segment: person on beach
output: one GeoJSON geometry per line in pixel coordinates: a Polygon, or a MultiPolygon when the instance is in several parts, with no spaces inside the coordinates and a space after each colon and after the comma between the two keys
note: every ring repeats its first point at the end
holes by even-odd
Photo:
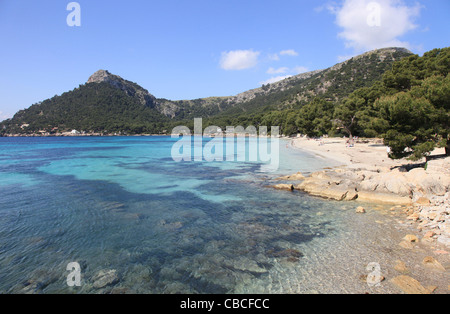
{"type": "Polygon", "coordinates": [[[354,147],[354,140],[352,139],[348,139],[346,142],[346,146],[347,148],[351,148],[354,147]]]}

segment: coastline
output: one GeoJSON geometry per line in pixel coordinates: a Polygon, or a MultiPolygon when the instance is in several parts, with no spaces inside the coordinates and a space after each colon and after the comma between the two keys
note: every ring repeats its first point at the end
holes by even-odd
{"type": "MultiPolygon", "coordinates": [[[[355,147],[346,147],[346,139],[338,138],[326,138],[321,140],[317,140],[301,138],[291,139],[291,146],[320,156],[327,159],[331,159],[337,161],[350,168],[380,169],[385,170],[389,168],[398,167],[407,164],[413,164],[415,163],[405,159],[399,160],[393,160],[387,157],[387,148],[383,143],[381,139],[371,139],[356,141],[355,147]]],[[[434,154],[444,154],[444,149],[436,150],[434,154]]]]}
{"type": "MultiPolygon", "coordinates": [[[[303,138],[290,138],[290,147],[303,151],[343,165],[335,167],[327,167],[308,176],[298,173],[276,178],[277,184],[271,187],[280,190],[298,190],[313,196],[347,203],[355,208],[355,215],[365,214],[369,211],[376,210],[396,218],[397,223],[388,228],[404,231],[405,236],[398,245],[398,250],[405,250],[405,256],[415,256],[416,269],[423,268],[442,272],[444,278],[449,275],[450,267],[450,157],[444,157],[444,149],[435,149],[424,170],[425,160],[414,162],[406,160],[390,160],[387,155],[387,148],[380,140],[372,139],[358,142],[352,147],[347,147],[345,139],[329,138],[318,140],[311,140],[303,138]],[[418,261],[417,254],[421,257],[418,261]]],[[[391,262],[395,268],[390,270],[398,275],[388,281],[404,293],[423,294],[432,294],[437,287],[424,287],[415,279],[406,275],[414,276],[401,260],[391,262]]],[[[450,292],[450,285],[441,284],[438,290],[450,292]]]]}
{"type": "Polygon", "coordinates": [[[436,159],[431,158],[425,166],[426,160],[414,162],[405,159],[399,160],[391,160],[387,155],[386,147],[377,139],[366,140],[362,142],[357,142],[354,147],[347,147],[345,139],[335,138],[329,138],[318,141],[302,138],[290,139],[292,147],[321,157],[332,162],[342,163],[342,165],[332,168],[325,168],[306,177],[299,173],[284,176],[275,180],[289,182],[302,182],[298,184],[284,184],[278,185],[278,189],[286,189],[299,190],[314,196],[341,201],[353,201],[396,206],[403,209],[406,215],[406,219],[418,224],[417,228],[423,233],[427,233],[429,242],[435,240],[450,250],[450,157],[442,157],[445,149],[437,149],[430,155],[436,159]]]}

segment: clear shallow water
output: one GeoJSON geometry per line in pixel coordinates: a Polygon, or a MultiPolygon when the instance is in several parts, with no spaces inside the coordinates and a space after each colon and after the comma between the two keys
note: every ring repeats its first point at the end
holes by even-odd
{"type": "Polygon", "coordinates": [[[280,142],[281,166],[277,173],[265,173],[263,163],[255,162],[189,162],[175,163],[169,155],[174,141],[168,137],[108,137],[104,138],[0,138],[0,293],[86,293],[109,292],[142,293],[250,293],[359,292],[367,286],[355,279],[375,257],[375,262],[387,260],[393,232],[382,224],[367,228],[376,218],[388,222],[390,218],[376,212],[363,216],[354,216],[354,205],[325,201],[298,193],[285,193],[267,188],[265,179],[299,171],[308,172],[325,166],[324,161],[286,146],[287,142],[280,142]],[[94,288],[92,279],[99,271],[115,269],[121,279],[115,284],[102,289],[94,288]],[[69,288],[66,284],[66,265],[76,261],[82,266],[82,288],[69,288]],[[368,247],[360,244],[361,237],[370,237],[379,242],[378,246],[368,247]],[[346,282],[349,272],[356,277],[346,282]]]}

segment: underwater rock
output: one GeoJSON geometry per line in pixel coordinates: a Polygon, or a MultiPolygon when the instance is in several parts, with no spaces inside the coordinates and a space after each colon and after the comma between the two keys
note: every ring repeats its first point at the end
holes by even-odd
{"type": "Polygon", "coordinates": [[[366,211],[364,207],[360,206],[356,209],[356,213],[358,213],[362,214],[366,213],[366,211]]]}
{"type": "Polygon", "coordinates": [[[173,222],[169,223],[165,220],[162,220],[158,222],[158,226],[162,227],[170,231],[172,231],[180,229],[183,227],[183,223],[178,221],[177,222],[173,222]]]}
{"type": "Polygon", "coordinates": [[[430,294],[430,291],[424,287],[416,280],[408,276],[402,275],[403,276],[399,276],[392,279],[391,282],[392,283],[402,291],[407,294],[430,294]]]}
{"type": "Polygon", "coordinates": [[[395,270],[403,274],[408,274],[410,272],[405,263],[397,259],[396,264],[394,267],[395,270]]]}
{"type": "Polygon", "coordinates": [[[429,257],[425,257],[422,263],[425,267],[429,269],[434,270],[445,272],[446,270],[437,260],[432,257],[428,256],[429,257]]]}
{"type": "Polygon", "coordinates": [[[19,293],[26,294],[38,294],[42,293],[44,289],[48,287],[49,285],[58,281],[59,277],[56,273],[49,272],[44,270],[39,270],[32,275],[31,278],[22,284],[22,287],[19,293]]]}
{"type": "Polygon", "coordinates": [[[101,270],[97,275],[92,278],[94,288],[100,289],[110,285],[112,285],[120,281],[116,270],[101,270]]]}
{"type": "Polygon", "coordinates": [[[303,255],[300,251],[293,249],[274,248],[269,250],[265,253],[270,257],[275,258],[286,258],[289,260],[297,260],[302,257],[303,257],[303,255]]]}

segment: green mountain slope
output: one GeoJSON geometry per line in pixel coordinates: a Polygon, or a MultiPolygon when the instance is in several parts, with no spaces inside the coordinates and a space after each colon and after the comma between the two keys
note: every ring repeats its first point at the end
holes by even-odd
{"type": "Polygon", "coordinates": [[[381,79],[383,73],[391,68],[394,62],[413,54],[405,48],[386,48],[369,52],[358,56],[327,69],[301,74],[273,84],[241,94],[230,101],[234,103],[232,112],[253,112],[265,107],[272,109],[286,109],[299,108],[308,103],[318,96],[339,103],[352,92],[359,88],[370,86],[375,82],[381,79]]]}
{"type": "Polygon", "coordinates": [[[106,71],[101,70],[93,74],[86,83],[71,91],[36,104],[25,110],[20,111],[11,119],[0,123],[0,134],[16,134],[53,133],[69,131],[73,129],[93,133],[120,133],[125,134],[148,133],[163,133],[181,123],[189,126],[192,118],[201,117],[220,126],[233,125],[237,123],[259,125],[262,117],[274,111],[297,110],[319,97],[338,105],[350,94],[361,87],[368,87],[380,80],[384,72],[392,68],[394,62],[413,54],[404,48],[387,48],[368,52],[327,69],[301,74],[276,83],[242,93],[233,97],[213,97],[194,100],[173,101],[165,99],[158,99],[137,84],[123,79],[106,71]]]}
{"type": "Polygon", "coordinates": [[[9,121],[4,122],[5,132],[17,134],[29,134],[41,131],[51,133],[70,131],[74,129],[79,131],[109,133],[121,132],[129,134],[142,133],[156,133],[162,130],[164,126],[170,119],[155,109],[156,103],[154,97],[136,84],[112,76],[104,80],[94,80],[91,76],[90,82],[71,91],[36,104],[25,110],[20,111],[9,121]]]}

